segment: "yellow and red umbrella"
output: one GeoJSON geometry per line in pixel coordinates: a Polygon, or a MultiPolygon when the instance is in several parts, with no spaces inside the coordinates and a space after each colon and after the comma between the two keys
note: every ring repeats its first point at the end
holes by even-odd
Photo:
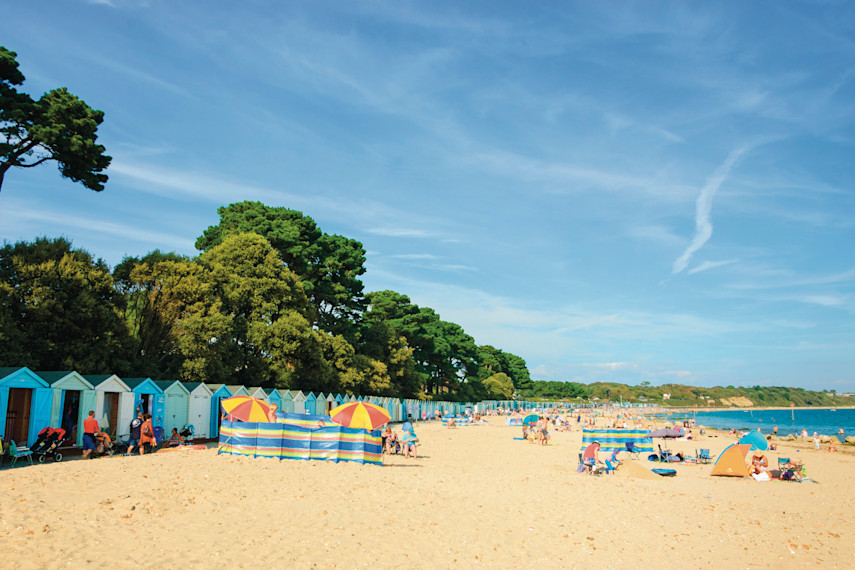
{"type": "Polygon", "coordinates": [[[224,411],[234,419],[246,422],[268,422],[268,413],[271,407],[264,401],[253,397],[240,395],[221,400],[221,405],[224,411]]]}
{"type": "Polygon", "coordinates": [[[329,411],[332,421],[345,427],[361,429],[372,431],[389,422],[391,418],[388,412],[382,407],[366,402],[355,401],[341,405],[329,411]]]}

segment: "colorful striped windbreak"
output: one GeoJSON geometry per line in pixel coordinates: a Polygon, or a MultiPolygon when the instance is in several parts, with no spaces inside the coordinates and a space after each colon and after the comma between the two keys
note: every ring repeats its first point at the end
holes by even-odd
{"type": "Polygon", "coordinates": [[[464,427],[470,425],[470,418],[463,416],[451,416],[447,417],[442,417],[442,425],[446,427],[450,419],[454,419],[456,426],[460,427],[464,427]]]}
{"type": "Polygon", "coordinates": [[[221,422],[218,453],[270,458],[335,461],[351,461],[366,464],[383,465],[380,430],[370,432],[360,429],[346,428],[331,423],[329,417],[304,414],[284,414],[286,423],[221,422]],[[324,422],[325,426],[320,428],[318,422],[324,422]]]}
{"type": "Polygon", "coordinates": [[[595,441],[599,442],[601,451],[611,451],[615,450],[622,451],[626,450],[625,443],[631,441],[638,450],[643,453],[653,453],[653,441],[649,434],[649,430],[643,429],[583,429],[582,448],[583,452],[587,446],[595,441]]]}

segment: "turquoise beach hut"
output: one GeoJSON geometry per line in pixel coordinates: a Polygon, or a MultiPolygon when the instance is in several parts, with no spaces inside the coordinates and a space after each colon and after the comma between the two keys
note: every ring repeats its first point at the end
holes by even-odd
{"type": "Polygon", "coordinates": [[[208,384],[207,386],[213,395],[211,397],[210,412],[209,437],[214,438],[219,437],[219,427],[222,420],[222,415],[220,403],[222,399],[228,398],[233,395],[225,384],[208,384]]]}
{"type": "Polygon", "coordinates": [[[322,392],[316,396],[315,414],[322,416],[327,415],[327,396],[322,392]]]}
{"type": "Polygon", "coordinates": [[[294,393],[289,390],[283,390],[279,392],[281,397],[280,407],[280,411],[284,413],[294,413],[295,406],[294,405],[294,393]]]}
{"type": "Polygon", "coordinates": [[[337,407],[343,404],[345,400],[344,401],[344,396],[341,394],[336,394],[335,397],[335,407],[337,407]]]}
{"type": "Polygon", "coordinates": [[[100,426],[113,436],[122,437],[129,434],[129,424],[134,415],[134,396],[129,387],[116,374],[108,375],[86,375],[82,376],[95,388],[95,412],[100,426]]]}
{"type": "MultiPolygon", "coordinates": [[[[78,446],[82,446],[83,434],[82,426],[84,419],[88,417],[89,411],[96,411],[96,393],[93,385],[77,372],[71,371],[52,371],[48,372],[36,371],[37,375],[50,385],[52,392],[50,427],[62,428],[70,438],[78,446]]],[[[110,432],[110,426],[102,426],[102,418],[95,413],[101,429],[110,432]]]]}
{"type": "Polygon", "coordinates": [[[174,427],[180,432],[187,423],[187,418],[189,402],[189,391],[179,380],[160,380],[154,382],[163,392],[165,399],[163,426],[164,430],[164,434],[169,437],[174,427]]]}
{"type": "Polygon", "coordinates": [[[282,396],[278,389],[269,389],[266,390],[267,394],[267,400],[271,405],[275,404],[281,412],[282,406],[282,396]]]}
{"type": "Polygon", "coordinates": [[[186,423],[193,426],[194,433],[193,438],[204,439],[209,438],[211,419],[211,405],[212,393],[208,386],[201,382],[182,382],[183,386],[189,392],[186,423]]]}
{"type": "Polygon", "coordinates": [[[38,432],[49,425],[52,399],[52,393],[48,384],[31,370],[25,367],[19,368],[0,368],[0,418],[4,419],[0,424],[0,437],[4,440],[12,439],[19,445],[29,445],[35,442],[38,432]]]}
{"type": "Polygon", "coordinates": [[[316,414],[316,407],[317,399],[315,395],[311,392],[305,397],[304,408],[304,413],[309,414],[316,414]]]}
{"type": "Polygon", "coordinates": [[[161,388],[150,378],[125,378],[124,381],[131,389],[135,397],[134,412],[148,413],[152,415],[152,422],[155,427],[163,427],[165,408],[165,397],[161,388]]]}

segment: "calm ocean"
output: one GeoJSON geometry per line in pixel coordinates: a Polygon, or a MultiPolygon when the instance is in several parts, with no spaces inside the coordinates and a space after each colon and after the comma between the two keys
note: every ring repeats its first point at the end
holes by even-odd
{"type": "MultiPolygon", "coordinates": [[[[762,433],[771,434],[774,426],[778,425],[778,436],[785,436],[791,433],[799,435],[804,427],[811,436],[815,431],[821,435],[838,435],[838,429],[843,428],[846,436],[855,436],[855,409],[839,409],[835,411],[827,409],[789,409],[785,410],[728,410],[696,413],[696,425],[720,429],[740,429],[753,430],[759,427],[762,433]]],[[[692,417],[692,413],[670,414],[672,419],[692,417]]]]}

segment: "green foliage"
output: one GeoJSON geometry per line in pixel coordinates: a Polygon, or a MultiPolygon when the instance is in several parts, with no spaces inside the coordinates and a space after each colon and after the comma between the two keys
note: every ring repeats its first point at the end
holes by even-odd
{"type": "Polygon", "coordinates": [[[129,341],[114,302],[116,296],[111,275],[102,261],[94,260],[87,252],[72,249],[70,243],[62,238],[56,239],[39,238],[33,243],[20,242],[0,248],[0,333],[4,342],[0,354],[4,365],[26,366],[38,370],[76,370],[82,373],[99,373],[109,369],[121,373],[127,370],[126,352],[129,341]]]}
{"type": "Polygon", "coordinates": [[[26,94],[18,91],[15,86],[23,84],[24,77],[19,71],[15,53],[0,45],[0,188],[7,171],[13,167],[30,168],[48,161],[56,161],[62,176],[81,183],[87,188],[97,191],[102,191],[108,178],[103,172],[110,164],[112,158],[104,154],[105,147],[97,143],[97,130],[103,119],[103,112],[91,109],[87,104],[63,88],[51,90],[36,101],[26,94]]]}
{"type": "Polygon", "coordinates": [[[312,320],[319,327],[330,332],[343,334],[353,341],[356,328],[355,321],[364,309],[363,284],[359,278],[364,272],[365,252],[360,242],[339,236],[324,234],[317,226],[313,219],[300,212],[281,207],[270,207],[258,202],[246,201],[219,208],[220,223],[206,229],[196,242],[196,248],[205,251],[219,244],[228,236],[237,233],[254,233],[265,237],[290,269],[299,276],[313,307],[312,320]]]}
{"type": "Polygon", "coordinates": [[[511,399],[514,392],[514,386],[510,377],[501,371],[490,376],[483,381],[483,384],[492,399],[503,400],[511,399]]]}

